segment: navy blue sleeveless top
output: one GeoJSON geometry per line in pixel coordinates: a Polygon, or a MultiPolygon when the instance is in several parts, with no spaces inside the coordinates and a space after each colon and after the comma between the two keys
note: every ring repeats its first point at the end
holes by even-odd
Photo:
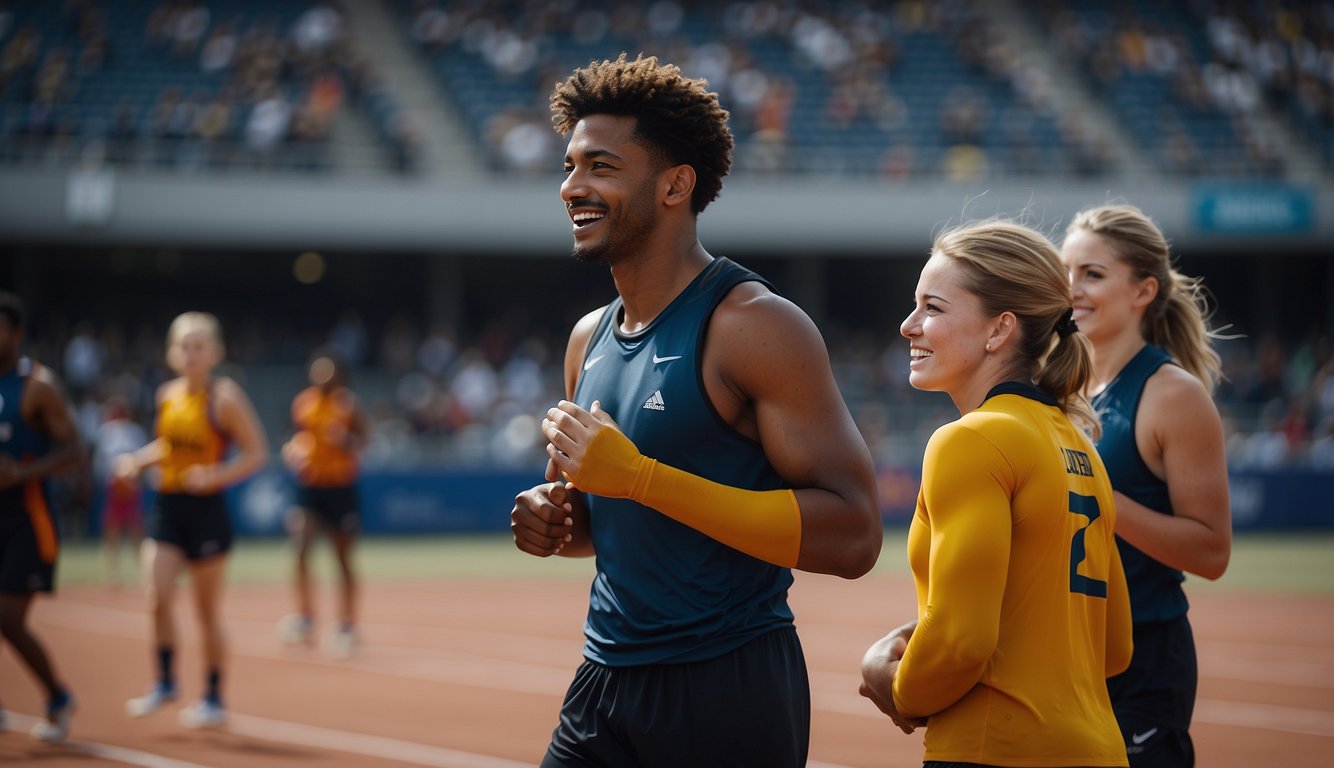
{"type": "MultiPolygon", "coordinates": [[[[17,463],[42,456],[49,450],[49,442],[46,437],[32,429],[24,420],[21,413],[22,394],[34,364],[28,357],[21,357],[14,368],[0,376],[0,455],[8,456],[17,463]]],[[[25,485],[18,485],[0,491],[0,516],[27,514],[24,501],[25,485]]]]}
{"type": "MultiPolygon", "coordinates": [[[[596,570],[585,627],[585,657],[608,666],[690,662],[718,657],[769,631],[793,624],[786,593],[793,580],[791,571],[739,552],[632,500],[588,496],[591,533],[596,552],[596,570]]],[[[645,456],[726,485],[757,491],[786,487],[757,442],[737,433],[713,408],[702,385],[701,360],[709,318],[730,289],[748,280],[770,285],[758,275],[726,259],[718,257],[646,327],[630,335],[619,331],[623,305],[618,297],[607,307],[590,341],[573,400],[586,409],[597,399],[645,456]]]]}
{"type": "MultiPolygon", "coordinates": [[[[1136,502],[1160,513],[1171,515],[1173,511],[1167,485],[1150,471],[1139,452],[1135,440],[1135,425],[1138,408],[1147,379],[1163,365],[1172,363],[1170,356],[1161,348],[1146,344],[1125,366],[1106,389],[1091,399],[1101,418],[1102,434],[1097,446],[1114,488],[1136,502]]],[[[1186,613],[1188,604],[1183,588],[1184,574],[1150,557],[1118,536],[1117,541],[1130,593],[1133,621],[1137,623],[1171,620],[1186,613]]]]}

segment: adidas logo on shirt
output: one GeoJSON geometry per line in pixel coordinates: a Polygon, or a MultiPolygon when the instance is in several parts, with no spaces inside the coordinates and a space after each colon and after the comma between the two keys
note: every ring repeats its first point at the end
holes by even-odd
{"type": "Polygon", "coordinates": [[[644,403],[643,408],[659,411],[665,411],[665,404],[660,390],[654,392],[644,403]]]}

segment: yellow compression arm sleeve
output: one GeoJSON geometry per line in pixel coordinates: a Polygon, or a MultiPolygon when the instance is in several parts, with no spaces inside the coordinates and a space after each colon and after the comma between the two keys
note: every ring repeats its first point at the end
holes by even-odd
{"type": "Polygon", "coordinates": [[[568,479],[580,490],[602,496],[632,499],[735,549],[765,561],[786,567],[796,567],[801,540],[801,514],[794,492],[789,489],[758,491],[727,486],[664,464],[640,454],[633,442],[621,432],[609,428],[598,431],[588,446],[581,469],[568,479]]]}

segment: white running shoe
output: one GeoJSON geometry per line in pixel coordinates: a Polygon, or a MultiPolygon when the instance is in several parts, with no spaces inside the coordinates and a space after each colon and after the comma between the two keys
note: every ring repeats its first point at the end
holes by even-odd
{"type": "Polygon", "coordinates": [[[76,707],[75,700],[71,694],[65,692],[63,702],[58,706],[47,706],[47,719],[40,721],[33,726],[30,733],[35,738],[41,741],[54,743],[64,741],[69,732],[71,716],[76,707]]]}
{"type": "Polygon", "coordinates": [[[352,656],[359,645],[359,639],[355,629],[347,626],[341,626],[329,634],[326,639],[327,650],[336,658],[348,658],[352,656]]]}
{"type": "Polygon", "coordinates": [[[225,725],[227,720],[226,711],[219,702],[207,699],[202,699],[179,711],[179,722],[185,727],[195,729],[204,729],[219,728],[225,725]]]}
{"type": "Polygon", "coordinates": [[[282,642],[288,646],[308,645],[312,643],[313,629],[313,623],[311,617],[301,614],[294,613],[283,617],[278,624],[278,635],[282,642]]]}
{"type": "Polygon", "coordinates": [[[175,686],[168,686],[158,683],[144,696],[128,700],[125,706],[130,717],[139,718],[151,714],[178,697],[178,692],[175,686]]]}

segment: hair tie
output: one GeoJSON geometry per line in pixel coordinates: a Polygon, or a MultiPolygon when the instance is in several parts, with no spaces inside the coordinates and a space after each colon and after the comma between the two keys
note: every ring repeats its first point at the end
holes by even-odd
{"type": "Polygon", "coordinates": [[[1073,318],[1073,307],[1070,307],[1057,322],[1054,329],[1059,338],[1064,338],[1079,330],[1073,318]]]}

